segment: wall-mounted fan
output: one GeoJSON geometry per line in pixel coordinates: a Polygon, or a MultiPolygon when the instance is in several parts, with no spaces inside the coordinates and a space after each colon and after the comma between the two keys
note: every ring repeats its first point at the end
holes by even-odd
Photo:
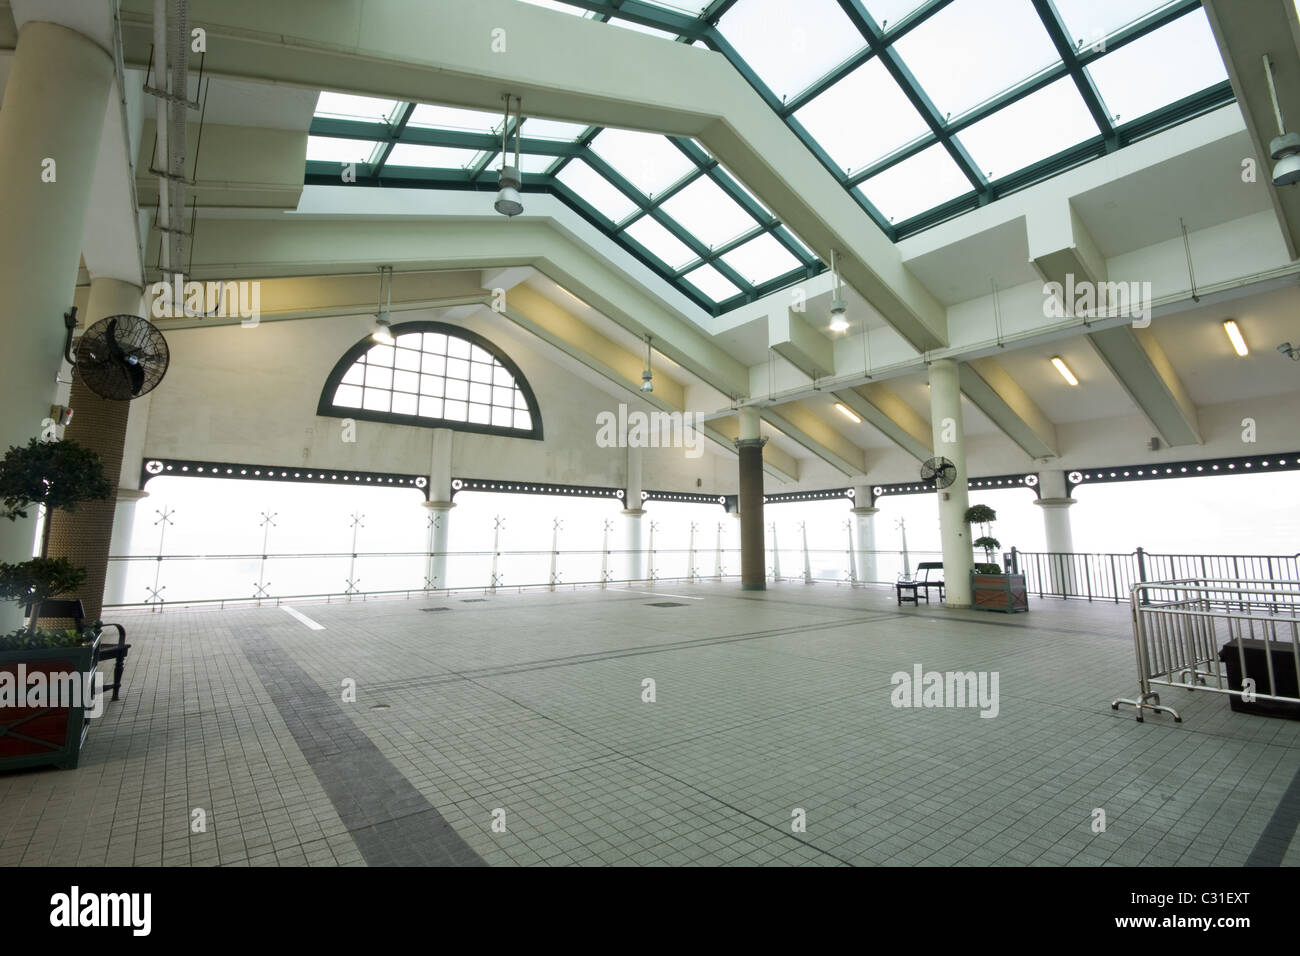
{"type": "Polygon", "coordinates": [[[931,484],[937,489],[943,489],[952,485],[956,479],[957,472],[954,462],[942,457],[937,457],[926,460],[921,466],[920,475],[922,481],[931,484]]]}
{"type": "Polygon", "coordinates": [[[92,391],[104,398],[119,401],[128,401],[146,394],[156,387],[166,373],[169,361],[169,351],[166,341],[157,327],[139,316],[123,314],[108,317],[97,322],[84,333],[68,357],[76,373],[92,391]]]}

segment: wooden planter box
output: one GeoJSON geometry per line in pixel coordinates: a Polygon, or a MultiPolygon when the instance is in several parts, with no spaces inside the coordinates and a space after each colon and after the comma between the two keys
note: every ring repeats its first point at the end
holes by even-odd
{"type": "Polygon", "coordinates": [[[1009,613],[1028,610],[1027,587],[1024,575],[1018,574],[995,574],[972,572],[971,579],[972,608],[1009,613]]]}
{"type": "MultiPolygon", "coordinates": [[[[0,706],[0,772],[36,766],[52,765],[62,768],[75,768],[90,724],[88,712],[94,705],[92,701],[77,699],[81,706],[43,707],[18,707],[0,706]]],[[[95,672],[100,639],[97,635],[93,643],[69,647],[0,651],[0,672],[6,671],[15,676],[4,680],[17,682],[20,664],[25,666],[26,676],[39,672],[50,674],[76,674],[84,689],[83,675],[95,672]]]]}

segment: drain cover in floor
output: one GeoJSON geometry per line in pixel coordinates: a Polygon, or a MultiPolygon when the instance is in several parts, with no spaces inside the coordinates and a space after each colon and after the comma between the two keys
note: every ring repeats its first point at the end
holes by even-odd
{"type": "Polygon", "coordinates": [[[443,606],[444,607],[432,607],[419,609],[422,611],[428,612],[445,611],[449,611],[451,608],[443,606]]]}
{"type": "Polygon", "coordinates": [[[680,602],[653,602],[646,605],[649,606],[663,608],[688,606],[680,602]]]}
{"type": "Polygon", "coordinates": [[[478,598],[476,599],[462,599],[462,603],[483,603],[488,600],[484,598],[478,598]]]}

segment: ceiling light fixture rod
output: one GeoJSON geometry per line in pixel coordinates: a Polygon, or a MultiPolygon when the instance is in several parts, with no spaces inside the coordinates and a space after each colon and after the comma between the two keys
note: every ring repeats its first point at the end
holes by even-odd
{"type": "Polygon", "coordinates": [[[1266,54],[1262,57],[1268,84],[1279,136],[1285,136],[1286,132],[1282,113],[1276,91],[1271,58],[1266,54]]]}
{"type": "Polygon", "coordinates": [[[1200,297],[1197,290],[1192,259],[1188,232],[1182,217],[1180,217],[1179,221],[1185,249],[1185,253],[1188,267],[1191,286],[1191,296],[1193,301],[1199,303],[1200,297]]]}

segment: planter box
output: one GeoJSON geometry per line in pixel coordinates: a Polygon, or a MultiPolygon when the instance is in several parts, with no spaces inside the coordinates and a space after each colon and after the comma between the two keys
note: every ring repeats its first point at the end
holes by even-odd
{"type": "Polygon", "coordinates": [[[971,579],[972,608],[1009,613],[1028,610],[1027,587],[1024,575],[1018,574],[993,574],[972,572],[971,579]]]}
{"type": "Polygon", "coordinates": [[[48,675],[75,674],[79,682],[74,706],[42,707],[22,707],[0,706],[0,771],[47,765],[75,769],[90,723],[90,711],[97,702],[80,699],[85,685],[82,675],[93,674],[97,665],[97,654],[101,638],[97,636],[93,644],[69,647],[0,651],[0,672],[9,672],[13,677],[3,678],[7,683],[17,681],[21,664],[27,677],[40,671],[48,675]]]}

